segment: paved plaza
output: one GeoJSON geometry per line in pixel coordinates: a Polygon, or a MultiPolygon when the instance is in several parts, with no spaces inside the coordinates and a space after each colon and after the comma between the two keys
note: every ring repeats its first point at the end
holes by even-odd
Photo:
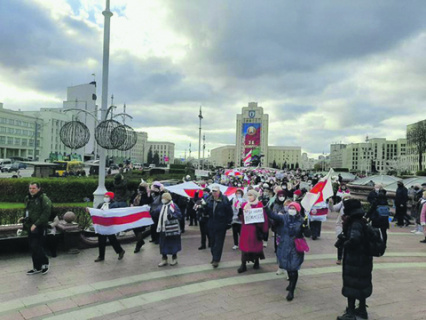
{"type": "MultiPolygon", "coordinates": [[[[178,256],[179,265],[160,268],[156,266],[161,260],[158,246],[147,242],[139,254],[133,254],[134,244],[124,244],[126,252],[123,260],[119,262],[112,248],[108,247],[105,262],[93,263],[98,254],[97,248],[84,250],[75,255],[60,252],[57,258],[52,259],[49,274],[28,276],[24,273],[32,267],[30,255],[25,253],[0,255],[0,319],[174,319],[242,319],[246,320],[275,319],[334,319],[344,311],[347,301],[341,294],[341,267],[335,264],[336,258],[334,224],[336,213],[332,213],[323,227],[322,238],[316,241],[308,240],[311,250],[306,256],[300,274],[294,300],[288,303],[285,298],[287,282],[284,275],[276,275],[277,266],[271,238],[265,251],[266,259],[262,261],[260,270],[253,270],[250,263],[246,273],[238,274],[237,269],[240,263],[240,252],[232,250],[232,232],[228,231],[221,264],[218,269],[212,269],[210,252],[206,250],[199,251],[200,239],[198,227],[188,227],[182,238],[183,249],[178,256]]],[[[396,228],[392,226],[389,231],[388,250],[385,257],[375,258],[373,277],[373,295],[367,301],[370,319],[426,319],[426,245],[418,242],[423,237],[411,234],[408,228],[396,228]]]]}

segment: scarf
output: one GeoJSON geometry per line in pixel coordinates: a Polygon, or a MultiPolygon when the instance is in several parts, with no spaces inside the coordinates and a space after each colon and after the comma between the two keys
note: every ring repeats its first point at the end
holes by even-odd
{"type": "Polygon", "coordinates": [[[99,209],[104,210],[108,210],[109,208],[109,204],[110,203],[106,202],[104,203],[103,203],[102,207],[99,209]]]}
{"type": "Polygon", "coordinates": [[[165,228],[166,221],[168,220],[167,217],[169,209],[170,207],[170,211],[173,212],[174,212],[174,205],[173,201],[168,202],[170,203],[164,204],[163,203],[159,216],[159,220],[156,231],[160,233],[161,232],[165,232],[166,229],[165,228]]]}

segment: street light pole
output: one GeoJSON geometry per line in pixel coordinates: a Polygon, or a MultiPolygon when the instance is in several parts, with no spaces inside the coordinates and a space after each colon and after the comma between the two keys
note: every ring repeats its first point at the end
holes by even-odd
{"type": "MultiPolygon", "coordinates": [[[[110,36],[110,20],[113,14],[110,10],[110,0],[106,0],[106,9],[102,13],[104,16],[104,31],[103,54],[103,60],[102,83],[102,89],[101,112],[101,121],[106,120],[107,110],[108,88],[109,66],[109,58],[110,36]]],[[[106,157],[104,148],[100,147],[99,150],[99,175],[98,186],[94,193],[94,201],[93,206],[96,208],[103,201],[103,197],[106,191],[105,184],[105,179],[106,157]]]]}
{"type": "Polygon", "coordinates": [[[201,120],[203,119],[201,107],[200,105],[199,118],[199,140],[198,157],[198,169],[200,169],[201,165],[200,153],[201,149],[201,120]]]}
{"type": "Polygon", "coordinates": [[[203,153],[202,157],[203,159],[202,166],[202,170],[204,170],[205,160],[205,135],[203,135],[203,153]]]}

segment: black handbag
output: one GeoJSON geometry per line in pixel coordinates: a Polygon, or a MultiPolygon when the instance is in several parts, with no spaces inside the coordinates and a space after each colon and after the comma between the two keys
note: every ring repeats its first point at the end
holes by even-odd
{"type": "Polygon", "coordinates": [[[165,223],[165,235],[166,237],[177,236],[181,234],[179,219],[172,219],[170,220],[166,220],[165,223]]]}

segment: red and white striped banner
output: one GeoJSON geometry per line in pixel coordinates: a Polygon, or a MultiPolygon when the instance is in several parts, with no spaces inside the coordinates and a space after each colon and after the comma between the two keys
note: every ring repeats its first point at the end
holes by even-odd
{"type": "Polygon", "coordinates": [[[152,225],[153,221],[149,212],[151,208],[147,205],[142,206],[119,208],[104,210],[89,208],[90,213],[96,233],[104,235],[109,235],[118,233],[123,231],[145,226],[152,225]]]}

